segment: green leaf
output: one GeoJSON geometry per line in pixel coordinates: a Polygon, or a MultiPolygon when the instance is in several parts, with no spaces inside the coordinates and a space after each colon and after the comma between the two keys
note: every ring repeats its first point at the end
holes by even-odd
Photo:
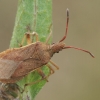
{"type": "MultiPolygon", "coordinates": [[[[21,43],[22,39],[23,38],[25,33],[28,31],[27,28],[29,25],[31,29],[31,31],[34,31],[38,33],[40,41],[45,42],[46,39],[50,32],[50,27],[52,23],[52,0],[19,0],[18,4],[18,8],[16,18],[15,25],[14,29],[13,34],[10,45],[10,48],[13,48],[18,47],[18,44],[21,43]]],[[[25,90],[23,94],[21,94],[20,100],[26,100],[26,98],[29,98],[29,100],[34,100],[35,97],[46,82],[45,80],[44,80],[40,82],[30,86],[27,86],[26,91],[25,90]]],[[[42,78],[40,76],[36,71],[31,73],[30,74],[18,82],[17,84],[22,88],[25,86],[23,85],[30,82],[34,82],[42,78]]],[[[43,70],[46,75],[50,72],[49,71],[48,67],[44,66],[43,69],[43,70]]]]}

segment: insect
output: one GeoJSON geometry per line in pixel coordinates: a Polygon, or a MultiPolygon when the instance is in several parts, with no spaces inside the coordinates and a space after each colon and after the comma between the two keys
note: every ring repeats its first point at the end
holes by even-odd
{"type": "Polygon", "coordinates": [[[0,53],[0,81],[3,83],[16,83],[14,82],[18,81],[31,72],[37,70],[38,72],[44,79],[45,75],[41,69],[41,68],[43,65],[47,65],[50,69],[51,71],[50,75],[52,73],[54,73],[54,68],[53,70],[52,65],[58,69],[58,67],[55,63],[50,60],[53,55],[64,49],[72,48],[83,51],[90,54],[93,58],[94,57],[89,51],[79,48],[71,46],[66,46],[63,42],[66,38],[68,30],[69,15],[69,11],[67,8],[67,15],[66,30],[65,34],[61,40],[56,43],[50,44],[48,44],[48,39],[49,41],[50,35],[47,39],[45,43],[40,42],[38,36],[39,35],[35,32],[31,33],[33,34],[27,33],[26,33],[22,41],[22,44],[24,41],[26,37],[28,45],[20,47],[21,48],[17,48],[9,49],[5,51],[0,53]],[[36,37],[36,42],[34,43],[32,43],[31,37],[36,37]]]}
{"type": "Polygon", "coordinates": [[[18,85],[16,83],[10,84],[12,83],[8,84],[2,84],[1,82],[0,86],[3,88],[0,88],[0,100],[15,100],[15,97],[16,99],[18,95],[17,95],[20,91],[18,85]]]}

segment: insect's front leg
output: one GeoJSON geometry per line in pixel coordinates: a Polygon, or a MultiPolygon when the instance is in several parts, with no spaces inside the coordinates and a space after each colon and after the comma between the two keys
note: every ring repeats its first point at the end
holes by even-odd
{"type": "Polygon", "coordinates": [[[36,32],[32,32],[34,33],[27,32],[24,36],[20,45],[21,48],[26,40],[27,44],[29,44],[33,43],[33,40],[35,36],[35,40],[36,42],[39,41],[39,38],[37,33],[36,32]]]}
{"type": "Polygon", "coordinates": [[[45,42],[47,45],[52,35],[52,30],[50,28],[50,33],[45,42]]]}
{"type": "Polygon", "coordinates": [[[35,32],[33,32],[32,34],[31,32],[32,40],[31,42],[33,42],[33,39],[35,36],[36,40],[35,39],[36,42],[39,41],[39,37],[37,33],[35,32]]]}
{"type": "Polygon", "coordinates": [[[53,65],[55,68],[56,66],[57,71],[59,68],[54,62],[50,60],[49,63],[53,65]]]}

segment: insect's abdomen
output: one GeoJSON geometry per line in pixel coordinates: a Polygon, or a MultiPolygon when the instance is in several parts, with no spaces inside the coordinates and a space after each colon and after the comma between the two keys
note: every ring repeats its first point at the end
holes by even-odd
{"type": "Polygon", "coordinates": [[[31,58],[32,59],[27,59],[27,60],[22,62],[15,71],[13,75],[12,74],[12,78],[13,78],[19,77],[27,75],[29,72],[33,71],[42,66],[42,64],[39,60],[31,58]]]}

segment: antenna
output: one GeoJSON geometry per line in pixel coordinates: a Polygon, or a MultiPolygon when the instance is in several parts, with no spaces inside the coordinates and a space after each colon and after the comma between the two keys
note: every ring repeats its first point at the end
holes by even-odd
{"type": "Polygon", "coordinates": [[[66,11],[67,15],[66,24],[66,29],[64,37],[58,42],[60,42],[64,41],[66,39],[68,31],[68,27],[69,19],[69,11],[68,7],[66,11]]]}

